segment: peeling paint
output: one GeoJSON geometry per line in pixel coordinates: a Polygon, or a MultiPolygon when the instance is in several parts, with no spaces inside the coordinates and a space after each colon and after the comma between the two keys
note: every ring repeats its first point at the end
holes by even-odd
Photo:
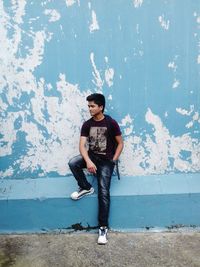
{"type": "Polygon", "coordinates": [[[101,78],[100,73],[97,69],[97,68],[94,61],[94,55],[93,51],[90,55],[90,58],[93,68],[94,71],[92,73],[94,78],[93,82],[97,87],[99,90],[102,90],[102,85],[103,87],[104,82],[101,78]]]}
{"type": "MultiPolygon", "coordinates": [[[[76,0],[68,0],[57,2],[49,0],[39,3],[24,1],[0,2],[0,46],[0,69],[1,73],[0,80],[1,91],[0,108],[0,142],[1,146],[0,157],[0,178],[44,177],[49,175],[64,176],[70,173],[67,165],[68,159],[77,154],[80,128],[89,115],[85,97],[92,92],[103,92],[108,100],[107,112],[119,121],[123,133],[125,148],[120,160],[120,170],[123,175],[131,175],[162,174],[168,172],[200,172],[199,156],[200,146],[198,137],[199,132],[200,116],[199,104],[197,99],[199,83],[198,69],[200,61],[199,50],[199,41],[197,32],[199,25],[199,10],[193,10],[192,22],[184,31],[176,26],[185,23],[177,14],[171,15],[169,20],[167,16],[171,10],[161,0],[158,5],[160,11],[155,15],[152,9],[154,2],[150,1],[151,5],[141,0],[132,0],[129,5],[138,9],[128,8],[128,3],[119,2],[115,13],[108,4],[99,8],[95,1],[83,4],[76,0]],[[162,48],[167,53],[157,54],[160,48],[159,40],[163,37],[163,31],[157,30],[159,24],[163,30],[169,30],[162,48]],[[138,12],[147,12],[150,23],[146,24],[138,12]],[[158,87],[159,77],[164,85],[170,84],[168,89],[164,86],[158,87]],[[186,59],[185,53],[189,48],[191,60],[186,59]],[[169,45],[173,36],[173,49],[169,45]],[[178,116],[180,129],[176,128],[178,116]],[[161,64],[160,57],[164,63],[165,71],[161,64]],[[162,14],[164,6],[167,13],[162,14]],[[187,42],[182,36],[188,36],[187,42]],[[126,15],[123,8],[127,8],[126,15]],[[182,37],[181,47],[179,41],[182,37]],[[173,34],[177,33],[176,39],[173,34]]],[[[181,9],[183,5],[187,13],[187,4],[174,3],[170,8],[181,9]]]]}
{"type": "Polygon", "coordinates": [[[177,66],[174,61],[173,62],[169,62],[168,67],[171,68],[175,73],[177,69],[177,66]]]}
{"type": "Polygon", "coordinates": [[[71,7],[72,6],[77,2],[80,7],[80,1],[78,0],[65,0],[67,7],[71,7]]]}
{"type": "Polygon", "coordinates": [[[158,17],[158,19],[162,28],[165,30],[169,30],[170,22],[170,21],[165,19],[164,15],[162,15],[158,17]]]}
{"type": "Polygon", "coordinates": [[[180,81],[176,79],[174,79],[174,84],[173,82],[172,88],[176,88],[180,85],[180,81]]]}
{"type": "Polygon", "coordinates": [[[92,22],[89,27],[90,31],[90,33],[94,33],[92,32],[99,30],[100,29],[99,26],[97,19],[97,18],[96,14],[94,10],[92,10],[92,22]]]}
{"type": "Polygon", "coordinates": [[[44,14],[49,16],[50,18],[49,17],[49,22],[54,22],[59,20],[61,16],[60,15],[58,11],[54,9],[55,10],[50,9],[46,9],[44,12],[44,14]]]}
{"type": "Polygon", "coordinates": [[[134,7],[137,8],[141,7],[142,3],[143,5],[143,0],[133,0],[134,7]]]}

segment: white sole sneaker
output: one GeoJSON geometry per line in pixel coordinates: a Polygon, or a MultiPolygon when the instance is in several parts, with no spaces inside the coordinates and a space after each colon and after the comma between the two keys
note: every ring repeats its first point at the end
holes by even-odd
{"type": "Polygon", "coordinates": [[[71,195],[71,199],[74,200],[78,200],[85,196],[90,195],[94,193],[94,188],[92,187],[91,186],[90,190],[81,189],[78,191],[73,192],[71,195]]]}
{"type": "Polygon", "coordinates": [[[108,229],[106,228],[104,228],[100,227],[99,231],[99,235],[97,243],[100,245],[104,245],[107,244],[108,241],[107,238],[108,229]]]}

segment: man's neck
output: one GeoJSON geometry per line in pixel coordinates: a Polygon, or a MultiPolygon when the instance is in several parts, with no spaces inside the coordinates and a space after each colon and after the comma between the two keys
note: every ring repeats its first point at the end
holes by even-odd
{"type": "Polygon", "coordinates": [[[105,114],[101,113],[99,114],[98,114],[94,116],[93,115],[93,119],[96,121],[100,121],[103,120],[105,116],[103,115],[105,114]]]}

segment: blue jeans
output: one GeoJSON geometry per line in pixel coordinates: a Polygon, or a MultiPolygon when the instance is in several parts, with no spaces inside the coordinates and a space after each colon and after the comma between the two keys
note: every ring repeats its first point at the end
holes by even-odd
{"type": "MultiPolygon", "coordinates": [[[[114,163],[111,161],[107,159],[103,159],[97,156],[92,153],[88,153],[90,158],[96,166],[97,170],[96,174],[98,183],[98,200],[99,210],[98,214],[99,226],[108,226],[108,222],[110,203],[110,186],[111,178],[113,171],[114,167],[114,163]]],[[[88,190],[91,188],[91,184],[87,181],[86,177],[83,171],[84,168],[86,168],[86,163],[82,156],[78,155],[70,160],[69,163],[70,170],[71,170],[80,188],[88,190]]]]}

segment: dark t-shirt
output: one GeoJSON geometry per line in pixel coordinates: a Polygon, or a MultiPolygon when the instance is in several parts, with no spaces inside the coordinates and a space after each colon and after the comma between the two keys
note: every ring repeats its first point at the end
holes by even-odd
{"type": "Polygon", "coordinates": [[[108,159],[112,159],[114,155],[115,151],[115,145],[113,142],[114,137],[117,136],[121,135],[121,132],[118,124],[114,119],[110,118],[109,121],[104,118],[104,119],[100,121],[96,121],[92,118],[85,122],[84,123],[81,129],[81,136],[89,137],[88,138],[89,150],[96,154],[97,154],[102,157],[108,159]],[[110,123],[109,128],[109,134],[108,131],[108,123],[110,123]]]}

